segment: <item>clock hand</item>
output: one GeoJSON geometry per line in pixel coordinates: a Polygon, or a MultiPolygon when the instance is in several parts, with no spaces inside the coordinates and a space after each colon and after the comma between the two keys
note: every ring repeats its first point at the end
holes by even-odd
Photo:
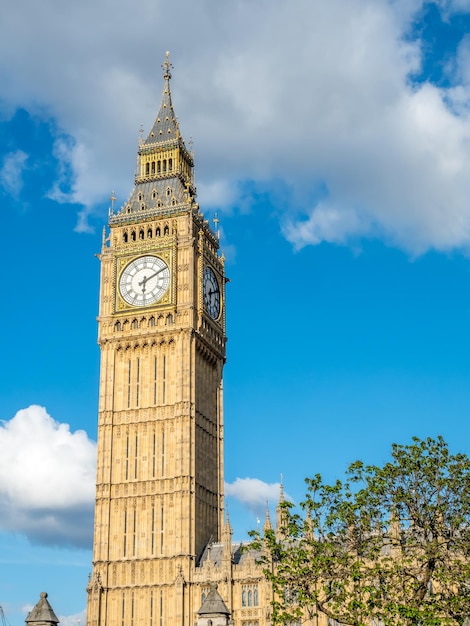
{"type": "Polygon", "coordinates": [[[153,278],[162,272],[167,268],[165,267],[164,267],[160,269],[153,274],[149,275],[151,276],[145,277],[143,278],[142,282],[139,283],[139,287],[140,286],[144,283],[153,278]]]}

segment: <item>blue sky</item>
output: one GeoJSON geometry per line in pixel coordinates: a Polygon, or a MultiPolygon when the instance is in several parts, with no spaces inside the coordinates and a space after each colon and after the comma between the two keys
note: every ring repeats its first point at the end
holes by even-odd
{"type": "Polygon", "coordinates": [[[320,472],[332,481],[357,457],[374,464],[386,461],[392,442],[408,443],[412,436],[444,436],[453,451],[469,452],[470,375],[470,2],[466,0],[319,0],[211,2],[141,0],[138,11],[130,0],[85,0],[69,3],[5,0],[0,27],[0,204],[4,221],[1,252],[4,273],[0,349],[3,357],[0,424],[0,602],[11,626],[19,626],[44,590],[64,626],[84,624],[85,588],[90,567],[99,357],[96,323],[101,235],[113,189],[122,205],[132,189],[139,128],[150,129],[160,103],[164,51],[171,50],[173,100],[185,141],[194,140],[198,201],[209,220],[217,210],[230,281],[227,292],[228,359],[224,377],[227,499],[236,538],[243,538],[264,514],[266,498],[274,508],[282,475],[286,492],[298,503],[304,492],[304,477],[320,472]]]}

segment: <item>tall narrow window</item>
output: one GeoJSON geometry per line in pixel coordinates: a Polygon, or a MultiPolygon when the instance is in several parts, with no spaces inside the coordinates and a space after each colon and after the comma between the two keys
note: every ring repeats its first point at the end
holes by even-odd
{"type": "Polygon", "coordinates": [[[137,358],[136,375],[136,405],[138,408],[139,404],[140,382],[140,358],[137,358]]]}
{"type": "Polygon", "coordinates": [[[152,556],[154,554],[155,542],[155,508],[156,507],[152,506],[151,521],[151,552],[152,556]]]}
{"type": "Polygon", "coordinates": [[[164,510],[162,506],[161,508],[161,516],[160,543],[160,552],[163,553],[164,537],[164,510]]]}
{"type": "Polygon", "coordinates": [[[151,168],[151,173],[154,174],[155,174],[155,161],[152,161],[151,168]]]}
{"type": "Polygon", "coordinates": [[[127,433],[126,440],[126,446],[125,465],[125,480],[128,480],[129,476],[129,436],[127,433]]]}
{"type": "Polygon", "coordinates": [[[162,432],[162,437],[161,444],[162,448],[161,449],[161,476],[163,477],[165,473],[164,471],[165,465],[165,434],[166,433],[162,432]]]}
{"type": "Polygon", "coordinates": [[[171,157],[168,161],[168,167],[169,171],[172,171],[173,167],[173,161],[171,157]]]}
{"type": "Polygon", "coordinates": [[[122,626],[125,626],[125,596],[123,592],[122,596],[122,600],[121,617],[121,622],[122,626]]]}
{"type": "Polygon", "coordinates": [[[136,435],[135,440],[135,450],[134,469],[134,478],[137,479],[138,469],[138,435],[136,435]]]}
{"type": "Polygon", "coordinates": [[[149,168],[150,166],[148,162],[147,161],[145,168],[145,174],[148,175],[149,175],[149,168]]]}
{"type": "Polygon", "coordinates": [[[167,161],[165,158],[163,161],[163,171],[165,174],[167,167],[167,161]]]}
{"type": "MultiPolygon", "coordinates": [[[[153,392],[153,404],[157,404],[157,358],[155,355],[154,360],[154,374],[153,379],[154,377],[153,392]]],[[[153,319],[152,317],[153,321],[155,321],[154,317],[153,319]]]]}
{"type": "Polygon", "coordinates": [[[254,606],[258,606],[259,601],[258,598],[258,587],[257,584],[254,588],[253,595],[253,604],[254,606]]]}
{"type": "Polygon", "coordinates": [[[157,173],[160,174],[161,172],[161,163],[160,159],[157,163],[157,173]]]}
{"type": "Polygon", "coordinates": [[[153,436],[152,456],[152,478],[155,478],[156,460],[156,434],[154,431],[153,436]]]}
{"type": "Polygon", "coordinates": [[[162,402],[166,404],[166,354],[163,358],[163,369],[162,388],[162,402]]]}
{"type": "Polygon", "coordinates": [[[134,622],[134,592],[132,592],[131,599],[131,626],[133,626],[134,622]]]}
{"type": "Polygon", "coordinates": [[[131,396],[131,360],[129,360],[128,363],[128,387],[127,400],[127,404],[128,408],[130,408],[131,396]]]}
{"type": "Polygon", "coordinates": [[[134,508],[133,515],[133,521],[132,542],[132,555],[135,556],[136,554],[136,508],[134,508]]]}
{"type": "Polygon", "coordinates": [[[163,593],[161,590],[160,595],[160,626],[163,626],[163,593]]]}
{"type": "Polygon", "coordinates": [[[150,626],[153,626],[153,612],[154,598],[154,594],[153,589],[150,593],[150,626]]]}
{"type": "Polygon", "coordinates": [[[127,543],[127,511],[124,511],[124,518],[123,531],[124,529],[123,536],[123,556],[126,557],[127,543]]]}

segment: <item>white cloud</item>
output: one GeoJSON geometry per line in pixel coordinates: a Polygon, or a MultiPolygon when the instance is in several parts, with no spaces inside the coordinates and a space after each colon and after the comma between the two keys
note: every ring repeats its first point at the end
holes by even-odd
{"type": "MultiPolygon", "coordinates": [[[[236,499],[248,509],[252,512],[258,515],[265,511],[267,503],[269,504],[278,503],[280,497],[281,489],[280,483],[267,483],[255,478],[237,478],[234,482],[225,484],[225,495],[236,499]]],[[[285,494],[286,499],[290,500],[291,498],[285,494]]]]}
{"type": "Polygon", "coordinates": [[[0,169],[0,184],[8,194],[17,199],[23,186],[23,181],[22,176],[28,160],[28,156],[23,150],[16,150],[5,155],[2,166],[0,169]]]}
{"type": "Polygon", "coordinates": [[[85,609],[79,613],[73,615],[67,616],[63,616],[61,615],[57,616],[60,622],[60,626],[81,626],[81,625],[85,626],[86,622],[86,611],[85,609]]]}
{"type": "MultiPolygon", "coordinates": [[[[78,230],[87,230],[87,217],[97,204],[105,209],[111,190],[117,190],[119,204],[124,202],[131,188],[139,125],[149,129],[159,104],[161,82],[160,65],[166,48],[174,52],[174,104],[187,140],[194,135],[201,206],[248,206],[242,181],[253,181],[273,188],[276,180],[292,193],[282,200],[272,194],[285,234],[296,247],[327,241],[347,244],[361,236],[379,237],[414,254],[430,249],[470,248],[470,112],[469,55],[464,41],[455,62],[454,84],[449,89],[428,84],[414,85],[412,78],[420,70],[422,41],[407,39],[414,18],[425,5],[424,0],[294,0],[288,4],[279,0],[242,1],[231,3],[143,0],[137,13],[131,0],[65,3],[58,12],[54,1],[6,0],[0,30],[0,72],[6,109],[22,106],[33,112],[54,117],[61,131],[74,139],[65,151],[59,139],[56,151],[72,184],[65,188],[60,180],[50,193],[58,200],[83,204],[78,230]]],[[[437,3],[445,15],[470,10],[469,0],[445,0],[437,3]]]]}
{"type": "Polygon", "coordinates": [[[68,545],[80,547],[91,547],[95,486],[96,444],[89,439],[84,431],[71,432],[68,424],[58,422],[51,418],[43,407],[33,405],[18,412],[11,420],[2,422],[0,428],[0,530],[25,534],[31,542],[46,545],[68,545]]]}

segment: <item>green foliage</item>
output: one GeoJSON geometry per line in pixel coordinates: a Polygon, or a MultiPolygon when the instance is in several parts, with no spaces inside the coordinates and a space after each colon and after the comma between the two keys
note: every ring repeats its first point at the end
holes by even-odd
{"type": "Polygon", "coordinates": [[[253,532],[255,547],[264,550],[265,573],[272,582],[277,599],[273,605],[273,621],[283,624],[322,612],[345,625],[370,626],[372,622],[387,625],[453,626],[463,623],[470,610],[470,459],[464,454],[451,455],[444,440],[440,438],[421,440],[414,437],[412,445],[392,445],[391,460],[382,467],[366,465],[359,460],[351,464],[344,480],[331,485],[324,484],[320,475],[307,479],[308,490],[299,514],[289,502],[283,503],[282,527],[263,536],[253,532]]]}

